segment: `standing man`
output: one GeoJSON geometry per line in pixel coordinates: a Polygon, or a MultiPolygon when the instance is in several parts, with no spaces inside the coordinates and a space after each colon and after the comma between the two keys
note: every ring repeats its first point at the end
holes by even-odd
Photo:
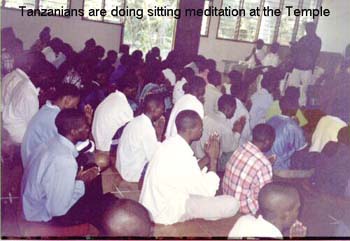
{"type": "Polygon", "coordinates": [[[309,82],[311,79],[316,63],[318,57],[320,52],[322,43],[320,38],[316,34],[316,26],[314,22],[309,22],[305,24],[306,35],[303,37],[296,43],[292,45],[292,49],[294,61],[294,69],[289,77],[287,86],[300,87],[300,92],[299,105],[304,107],[307,103],[307,90],[309,82]]]}

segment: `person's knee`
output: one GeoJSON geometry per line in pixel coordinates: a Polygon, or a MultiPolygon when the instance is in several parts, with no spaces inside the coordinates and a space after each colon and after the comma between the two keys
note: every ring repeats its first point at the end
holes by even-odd
{"type": "Polygon", "coordinates": [[[231,196],[227,195],[223,195],[222,194],[221,199],[223,203],[223,206],[227,208],[225,208],[225,213],[226,213],[228,217],[233,216],[239,211],[239,207],[240,207],[239,201],[235,198],[231,196]]]}

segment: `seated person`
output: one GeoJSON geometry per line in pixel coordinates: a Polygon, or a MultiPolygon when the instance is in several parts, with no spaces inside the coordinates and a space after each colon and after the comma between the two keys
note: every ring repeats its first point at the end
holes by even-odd
{"type": "Polygon", "coordinates": [[[229,238],[275,238],[282,239],[284,231],[289,231],[289,238],[298,237],[304,237],[306,234],[306,227],[304,226],[297,220],[301,203],[298,191],[293,187],[283,183],[269,183],[263,187],[259,193],[258,199],[259,205],[259,216],[254,216],[250,214],[240,217],[234,225],[229,234],[229,238]]]}
{"type": "Polygon", "coordinates": [[[309,151],[312,152],[321,152],[326,144],[331,141],[337,141],[337,136],[340,129],[347,126],[347,125],[344,121],[337,117],[328,115],[323,117],[319,120],[319,121],[313,134],[312,137],[311,145],[309,151]]]}
{"type": "Polygon", "coordinates": [[[305,139],[303,130],[299,127],[297,123],[293,118],[296,112],[298,104],[296,99],[289,98],[285,96],[281,99],[280,104],[282,112],[282,115],[275,116],[266,122],[268,124],[274,128],[276,135],[276,137],[272,147],[268,155],[276,155],[276,160],[273,166],[274,170],[286,170],[290,168],[291,164],[290,158],[295,152],[300,151],[305,148],[308,144],[305,139]]]}
{"type": "Polygon", "coordinates": [[[183,87],[187,82],[187,80],[194,76],[194,72],[191,68],[187,67],[182,71],[182,78],[176,82],[174,86],[172,100],[174,105],[181,97],[185,95],[185,93],[183,89],[183,87]]]}
{"type": "MultiPolygon", "coordinates": [[[[280,98],[274,100],[274,101],[268,110],[266,116],[266,120],[268,120],[274,116],[279,115],[283,114],[282,113],[280,106],[280,100],[282,97],[281,95],[280,98]]],[[[303,127],[308,124],[308,121],[303,113],[299,107],[295,115],[296,119],[298,122],[299,126],[303,127]]],[[[293,99],[299,99],[300,93],[299,94],[299,89],[295,87],[288,87],[285,92],[285,96],[289,97],[293,99]]]]}
{"type": "Polygon", "coordinates": [[[55,124],[55,119],[60,111],[60,110],[64,109],[73,108],[77,108],[79,101],[80,97],[79,90],[74,85],[68,84],[63,84],[56,87],[55,94],[51,101],[47,101],[45,105],[41,107],[39,111],[35,114],[29,123],[22,142],[21,147],[21,154],[23,167],[26,168],[30,154],[41,144],[46,142],[57,134],[57,128],[55,124]]]}
{"type": "Polygon", "coordinates": [[[221,84],[221,74],[217,71],[210,71],[208,75],[208,82],[210,82],[206,85],[204,99],[204,111],[205,115],[212,114],[214,114],[218,112],[218,100],[222,94],[219,88],[220,88],[221,84]]]}
{"type": "Polygon", "coordinates": [[[266,124],[258,124],[253,130],[253,138],[252,142],[248,142],[244,145],[239,147],[233,154],[231,158],[226,165],[225,174],[223,180],[222,186],[224,194],[233,196],[240,201],[240,212],[244,214],[256,214],[259,207],[258,204],[258,194],[263,186],[272,181],[272,166],[270,160],[263,154],[270,150],[274,142],[275,134],[274,128],[266,124]]]}
{"type": "Polygon", "coordinates": [[[194,151],[196,157],[200,159],[205,156],[205,146],[209,139],[212,134],[217,133],[220,139],[220,153],[219,160],[218,171],[224,171],[225,165],[227,161],[227,156],[231,157],[233,151],[237,149],[239,145],[240,135],[245,125],[245,121],[244,117],[236,121],[232,128],[229,128],[231,119],[236,109],[236,101],[234,97],[230,95],[224,95],[220,96],[218,103],[219,112],[205,116],[203,120],[203,134],[199,141],[194,141],[191,146],[194,151]]]}
{"type": "Polygon", "coordinates": [[[155,153],[147,169],[140,197],[140,201],[151,213],[154,222],[167,225],[192,219],[199,218],[213,220],[230,217],[236,214],[238,210],[238,202],[233,197],[227,196],[215,196],[218,189],[220,180],[215,172],[219,153],[219,141],[216,135],[211,136],[205,149],[206,156],[202,159],[198,161],[194,156],[190,144],[201,137],[202,133],[202,122],[201,118],[195,111],[189,110],[184,110],[179,113],[176,118],[176,123],[178,134],[165,140],[159,147],[155,153]],[[208,168],[205,165],[209,165],[209,172],[207,172],[208,168]]]}
{"type": "Polygon", "coordinates": [[[179,99],[175,104],[171,112],[166,129],[165,136],[167,138],[177,135],[177,128],[176,130],[175,120],[178,113],[184,110],[192,110],[198,113],[201,118],[205,117],[204,116],[204,106],[203,108],[205,89],[206,83],[202,78],[197,76],[192,76],[183,87],[186,94],[179,99]]]}
{"type": "Polygon", "coordinates": [[[315,172],[313,177],[313,181],[315,185],[319,191],[327,193],[333,195],[350,197],[350,175],[349,177],[350,169],[350,127],[346,126],[339,130],[338,135],[338,141],[331,141],[326,144],[317,160],[315,164],[315,172]]]}
{"type": "Polygon", "coordinates": [[[151,237],[153,234],[153,224],[148,210],[139,203],[135,201],[128,199],[122,199],[118,200],[116,199],[108,203],[106,208],[102,216],[101,225],[100,236],[113,237],[151,237]]]}
{"type": "Polygon", "coordinates": [[[164,112],[164,102],[162,97],[156,94],[152,94],[145,97],[143,113],[132,120],[125,127],[120,139],[117,151],[117,160],[116,167],[123,179],[129,182],[138,182],[141,176],[141,173],[145,165],[149,162],[160,143],[165,124],[165,120],[162,116],[164,112]],[[153,123],[158,121],[162,117],[163,119],[163,125],[158,125],[159,128],[155,129],[153,123]]]}
{"type": "Polygon", "coordinates": [[[116,90],[116,91],[107,96],[97,107],[95,111],[93,120],[92,125],[92,135],[94,139],[96,146],[97,150],[104,153],[108,156],[111,148],[112,140],[117,131],[122,127],[128,122],[133,119],[133,111],[130,106],[125,95],[121,91],[116,90]]]}
{"type": "Polygon", "coordinates": [[[242,82],[237,82],[236,84],[232,84],[231,87],[230,92],[231,90],[231,95],[235,97],[236,101],[236,108],[235,112],[233,116],[230,120],[232,126],[235,122],[243,117],[246,119],[245,125],[241,134],[240,142],[240,146],[251,140],[251,135],[250,118],[249,113],[244,103],[245,103],[247,97],[248,91],[248,86],[246,83],[242,82]]]}
{"type": "Polygon", "coordinates": [[[278,87],[276,83],[270,79],[269,80],[268,75],[265,75],[262,80],[261,85],[261,89],[256,91],[250,98],[251,102],[251,107],[249,111],[250,117],[250,127],[253,128],[258,124],[267,122],[266,121],[266,115],[268,110],[271,106],[273,102],[274,98],[278,96],[278,87]]]}
{"type": "Polygon", "coordinates": [[[87,139],[90,129],[85,116],[82,112],[74,109],[64,109],[56,116],[55,123],[58,131],[57,135],[41,145],[30,154],[29,161],[30,165],[24,171],[22,182],[22,191],[23,209],[26,221],[30,221],[47,222],[51,220],[53,224],[64,225],[73,225],[87,222],[98,226],[97,221],[101,214],[101,210],[103,206],[101,202],[107,197],[111,198],[111,194],[102,195],[102,180],[99,174],[99,168],[95,166],[85,170],[77,165],[76,158],[78,154],[75,148],[75,144],[79,141],[87,139]]]}

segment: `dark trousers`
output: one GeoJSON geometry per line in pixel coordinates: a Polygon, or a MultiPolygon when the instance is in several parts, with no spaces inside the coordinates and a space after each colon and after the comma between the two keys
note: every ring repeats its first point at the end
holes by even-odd
{"type": "Polygon", "coordinates": [[[76,225],[84,223],[90,223],[100,230],[102,215],[104,211],[108,204],[117,198],[113,194],[109,193],[103,195],[102,186],[102,177],[103,176],[99,175],[90,183],[85,186],[85,193],[69,210],[66,214],[62,216],[54,217],[50,222],[50,223],[61,226],[69,226],[76,225]]]}

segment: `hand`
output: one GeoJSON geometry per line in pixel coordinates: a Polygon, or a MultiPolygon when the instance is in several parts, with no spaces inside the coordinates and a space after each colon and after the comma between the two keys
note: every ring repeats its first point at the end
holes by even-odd
{"type": "Polygon", "coordinates": [[[160,141],[165,129],[165,124],[166,120],[164,116],[161,116],[158,120],[153,123],[154,127],[155,128],[158,140],[160,141]]]}
{"type": "Polygon", "coordinates": [[[86,170],[83,170],[83,167],[81,167],[77,174],[76,180],[80,180],[86,183],[90,182],[99,175],[100,175],[100,168],[98,167],[93,167],[86,170]]]}
{"type": "Polygon", "coordinates": [[[290,235],[289,233],[290,238],[301,237],[306,237],[307,231],[307,227],[303,225],[300,221],[296,220],[296,222],[291,226],[290,231],[290,235]]]}
{"type": "Polygon", "coordinates": [[[88,104],[84,106],[84,109],[85,115],[87,119],[89,124],[93,123],[92,122],[93,114],[93,110],[90,104],[88,104]]]}
{"type": "Polygon", "coordinates": [[[210,135],[208,141],[205,145],[205,146],[204,150],[207,157],[208,157],[210,161],[210,165],[209,169],[213,171],[215,171],[217,162],[220,152],[220,146],[219,135],[216,133],[214,133],[210,135]]]}
{"type": "Polygon", "coordinates": [[[274,154],[266,158],[270,161],[270,163],[273,165],[274,164],[277,158],[278,157],[274,154]]]}
{"type": "Polygon", "coordinates": [[[241,134],[243,130],[246,123],[246,119],[245,116],[240,117],[235,123],[234,123],[232,131],[237,133],[241,134]]]}

